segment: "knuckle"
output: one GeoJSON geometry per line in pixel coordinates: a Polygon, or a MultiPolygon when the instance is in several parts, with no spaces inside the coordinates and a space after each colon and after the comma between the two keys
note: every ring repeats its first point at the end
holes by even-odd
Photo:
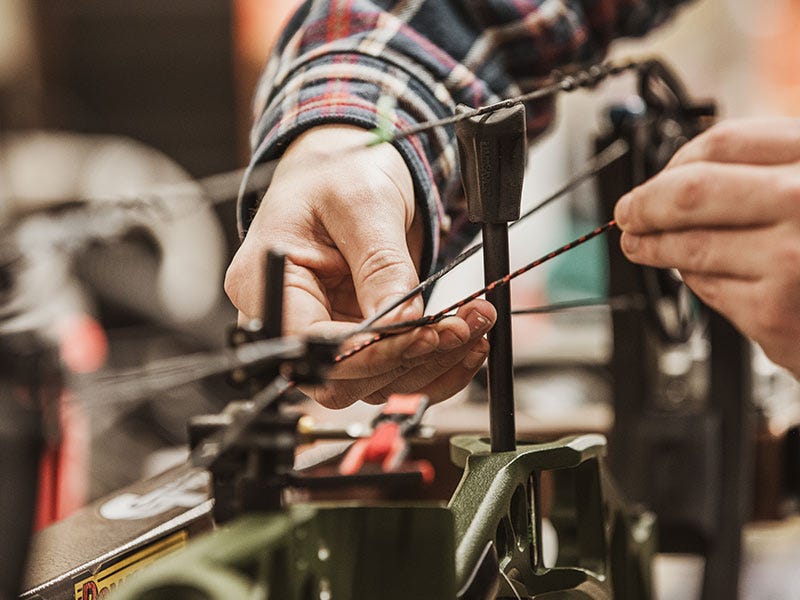
{"type": "Polygon", "coordinates": [[[683,248],[682,252],[686,253],[688,268],[695,272],[703,272],[707,271],[712,267],[711,262],[712,255],[711,250],[711,243],[710,233],[705,231],[694,231],[686,233],[683,237],[682,244],[683,248]]]}
{"type": "Polygon", "coordinates": [[[648,193],[646,183],[633,189],[630,193],[630,201],[628,205],[628,220],[630,227],[634,230],[639,230],[647,226],[647,213],[643,205],[646,201],[648,193]]]}
{"type": "Polygon", "coordinates": [[[357,164],[351,166],[345,173],[341,173],[341,165],[329,165],[332,171],[319,182],[323,194],[329,198],[338,199],[350,206],[355,202],[355,206],[369,206],[388,197],[398,194],[397,188],[387,177],[375,176],[365,176],[364,165],[357,164]]]}
{"type": "Polygon", "coordinates": [[[379,344],[367,349],[363,356],[363,370],[360,374],[366,378],[370,378],[380,376],[385,369],[386,355],[379,344]]]}
{"type": "Polygon", "coordinates": [[[694,213],[700,205],[703,197],[708,192],[708,179],[705,174],[704,170],[697,165],[692,165],[685,168],[682,180],[678,187],[675,202],[675,209],[685,214],[694,213]]]}
{"type": "Polygon", "coordinates": [[[780,268],[786,279],[796,281],[800,276],[800,240],[790,239],[781,241],[776,250],[777,255],[777,259],[776,263],[780,268]]]}
{"type": "Polygon", "coordinates": [[[672,168],[683,165],[691,161],[691,159],[697,152],[697,147],[699,144],[697,140],[692,140],[682,146],[677,150],[669,161],[668,168],[672,168]]]}
{"type": "Polygon", "coordinates": [[[739,135],[734,124],[730,122],[724,121],[717,124],[706,132],[702,137],[701,151],[700,154],[703,159],[713,159],[729,153],[731,146],[735,143],[739,135]]]}
{"type": "Polygon", "coordinates": [[[792,316],[782,299],[786,293],[784,281],[776,281],[762,280],[759,284],[754,297],[759,299],[750,312],[753,316],[753,338],[757,341],[778,337],[785,335],[788,324],[792,316]]]}
{"type": "Polygon", "coordinates": [[[794,171],[800,171],[795,167],[788,175],[778,178],[779,185],[778,192],[775,196],[776,200],[779,204],[778,208],[782,213],[794,216],[796,220],[800,220],[800,175],[794,171]]]}
{"type": "Polygon", "coordinates": [[[333,385],[323,385],[310,390],[310,395],[314,400],[325,408],[334,409],[339,409],[344,408],[352,404],[356,400],[333,385]]]}
{"type": "Polygon", "coordinates": [[[708,305],[716,309],[720,309],[720,302],[722,298],[719,279],[713,278],[708,278],[689,273],[682,273],[684,281],[689,288],[708,305]]]}
{"type": "Polygon", "coordinates": [[[403,252],[393,248],[378,248],[371,251],[366,259],[360,266],[355,276],[356,281],[362,284],[365,282],[385,277],[390,278],[406,267],[406,257],[403,252]]]}
{"type": "Polygon", "coordinates": [[[759,338],[769,338],[779,334],[786,329],[787,317],[786,313],[778,303],[771,301],[760,304],[756,311],[756,324],[759,338]]]}
{"type": "Polygon", "coordinates": [[[433,354],[433,355],[425,364],[425,372],[431,377],[435,376],[452,368],[458,361],[453,359],[453,352],[444,352],[440,351],[433,354]]]}
{"type": "Polygon", "coordinates": [[[238,264],[235,260],[229,266],[226,271],[223,284],[223,288],[226,294],[233,303],[235,305],[237,305],[239,270],[238,264]]]}
{"type": "Polygon", "coordinates": [[[391,391],[384,388],[376,391],[366,396],[362,400],[366,403],[375,405],[384,404],[388,401],[391,391]]]}
{"type": "Polygon", "coordinates": [[[240,258],[235,258],[228,267],[226,271],[223,283],[223,288],[226,294],[234,306],[238,309],[246,312],[249,307],[245,306],[246,302],[246,290],[243,289],[247,281],[247,269],[240,258]]]}
{"type": "Polygon", "coordinates": [[[409,372],[413,369],[417,367],[421,360],[426,360],[419,358],[414,359],[410,358],[402,358],[397,366],[393,371],[393,374],[397,377],[402,376],[409,372]]]}

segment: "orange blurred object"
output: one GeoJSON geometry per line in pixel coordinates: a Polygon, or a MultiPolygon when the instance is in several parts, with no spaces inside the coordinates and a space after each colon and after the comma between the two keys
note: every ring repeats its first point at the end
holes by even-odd
{"type": "Polygon", "coordinates": [[[788,116],[800,116],[800,0],[784,0],[780,8],[772,17],[773,23],[766,23],[769,33],[757,40],[757,64],[760,77],[764,86],[765,98],[776,113],[788,116]]]}
{"type": "Polygon", "coordinates": [[[284,25],[293,12],[300,6],[303,0],[233,0],[234,40],[237,58],[263,64],[284,25]]]}
{"type": "Polygon", "coordinates": [[[108,343],[105,332],[100,324],[89,315],[73,315],[58,324],[60,353],[61,359],[68,368],[74,373],[83,374],[95,372],[102,367],[106,360],[108,349],[108,343]]]}
{"type": "Polygon", "coordinates": [[[237,126],[241,159],[246,163],[249,156],[249,132],[252,122],[251,106],[254,93],[260,74],[275,43],[286,22],[297,8],[302,4],[302,0],[232,0],[233,22],[234,73],[236,86],[237,104],[237,126]]]}
{"type": "Polygon", "coordinates": [[[39,474],[39,483],[34,528],[37,531],[70,515],[83,506],[88,498],[89,477],[90,425],[88,416],[82,406],[72,400],[65,392],[59,400],[59,439],[51,441],[43,451],[39,474]]]}
{"type": "MultiPolygon", "coordinates": [[[[81,405],[71,401],[68,392],[63,392],[58,403],[59,433],[57,439],[49,440],[43,452],[40,467],[35,529],[39,530],[68,516],[83,506],[88,496],[88,479],[90,440],[90,425],[87,413],[81,405]]],[[[56,327],[59,338],[59,351],[61,360],[71,372],[82,374],[94,372],[104,365],[108,351],[108,341],[102,326],[88,314],[77,314],[62,320],[56,327]]]]}

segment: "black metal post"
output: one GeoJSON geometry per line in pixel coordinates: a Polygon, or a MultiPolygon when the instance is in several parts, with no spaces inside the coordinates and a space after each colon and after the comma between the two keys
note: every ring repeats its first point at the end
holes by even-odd
{"type": "MultiPolygon", "coordinates": [[[[484,277],[487,285],[509,274],[508,223],[519,218],[527,147],[525,127],[525,109],[523,105],[516,105],[493,113],[460,121],[456,125],[462,180],[467,200],[469,220],[482,224],[484,263],[484,277]]],[[[496,287],[487,293],[487,300],[493,304],[497,312],[497,321],[489,333],[488,379],[491,445],[493,452],[513,451],[516,447],[514,404],[510,288],[506,285],[496,287]]]]}
{"type": "MultiPolygon", "coordinates": [[[[487,375],[490,403],[490,433],[493,452],[511,451],[515,449],[515,406],[514,402],[512,336],[510,289],[508,285],[496,287],[487,293],[486,298],[495,307],[497,314],[496,323],[487,335],[490,346],[487,365],[487,375]]],[[[485,223],[482,229],[483,240],[484,274],[486,284],[501,278],[509,273],[508,225],[504,224],[485,223]]]]}

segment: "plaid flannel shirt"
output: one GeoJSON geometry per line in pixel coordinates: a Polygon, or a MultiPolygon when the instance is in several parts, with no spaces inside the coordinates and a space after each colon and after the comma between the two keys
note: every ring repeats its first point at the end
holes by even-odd
{"type": "MultiPolygon", "coordinates": [[[[530,90],[555,68],[598,60],[614,37],[642,35],[666,18],[680,0],[313,0],[305,2],[290,19],[264,72],[255,100],[256,121],[251,136],[253,151],[251,165],[279,157],[290,142],[307,129],[331,122],[373,128],[378,124],[376,105],[381,94],[397,98],[395,126],[401,128],[452,114],[457,103],[476,107],[530,90]]],[[[459,179],[453,126],[394,141],[412,173],[418,210],[422,211],[426,234],[421,275],[430,274],[437,261],[452,257],[477,231],[467,220],[459,179]]],[[[528,130],[532,136],[542,132],[553,119],[553,101],[540,101],[528,109],[528,130]]],[[[244,236],[260,197],[240,198],[238,213],[240,232],[244,236]]]]}

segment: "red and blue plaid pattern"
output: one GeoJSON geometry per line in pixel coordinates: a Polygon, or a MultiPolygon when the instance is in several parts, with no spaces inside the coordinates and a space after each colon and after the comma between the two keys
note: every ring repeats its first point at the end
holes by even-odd
{"type": "MultiPolygon", "coordinates": [[[[680,0],[309,0],[300,7],[286,27],[265,70],[256,97],[252,164],[280,157],[287,145],[305,130],[323,124],[338,123],[373,128],[378,124],[377,103],[382,94],[398,99],[394,125],[399,129],[452,114],[458,102],[475,107],[530,90],[554,69],[598,60],[614,37],[641,35],[664,20],[680,0]]],[[[457,172],[455,139],[452,126],[394,141],[413,174],[417,204],[426,225],[426,245],[423,257],[423,276],[432,271],[437,260],[444,261],[458,252],[477,231],[465,218],[465,206],[457,172]]],[[[529,108],[529,134],[539,135],[553,118],[553,102],[541,101],[529,108]]],[[[240,232],[243,236],[257,206],[258,198],[240,198],[239,217],[240,232]]]]}

